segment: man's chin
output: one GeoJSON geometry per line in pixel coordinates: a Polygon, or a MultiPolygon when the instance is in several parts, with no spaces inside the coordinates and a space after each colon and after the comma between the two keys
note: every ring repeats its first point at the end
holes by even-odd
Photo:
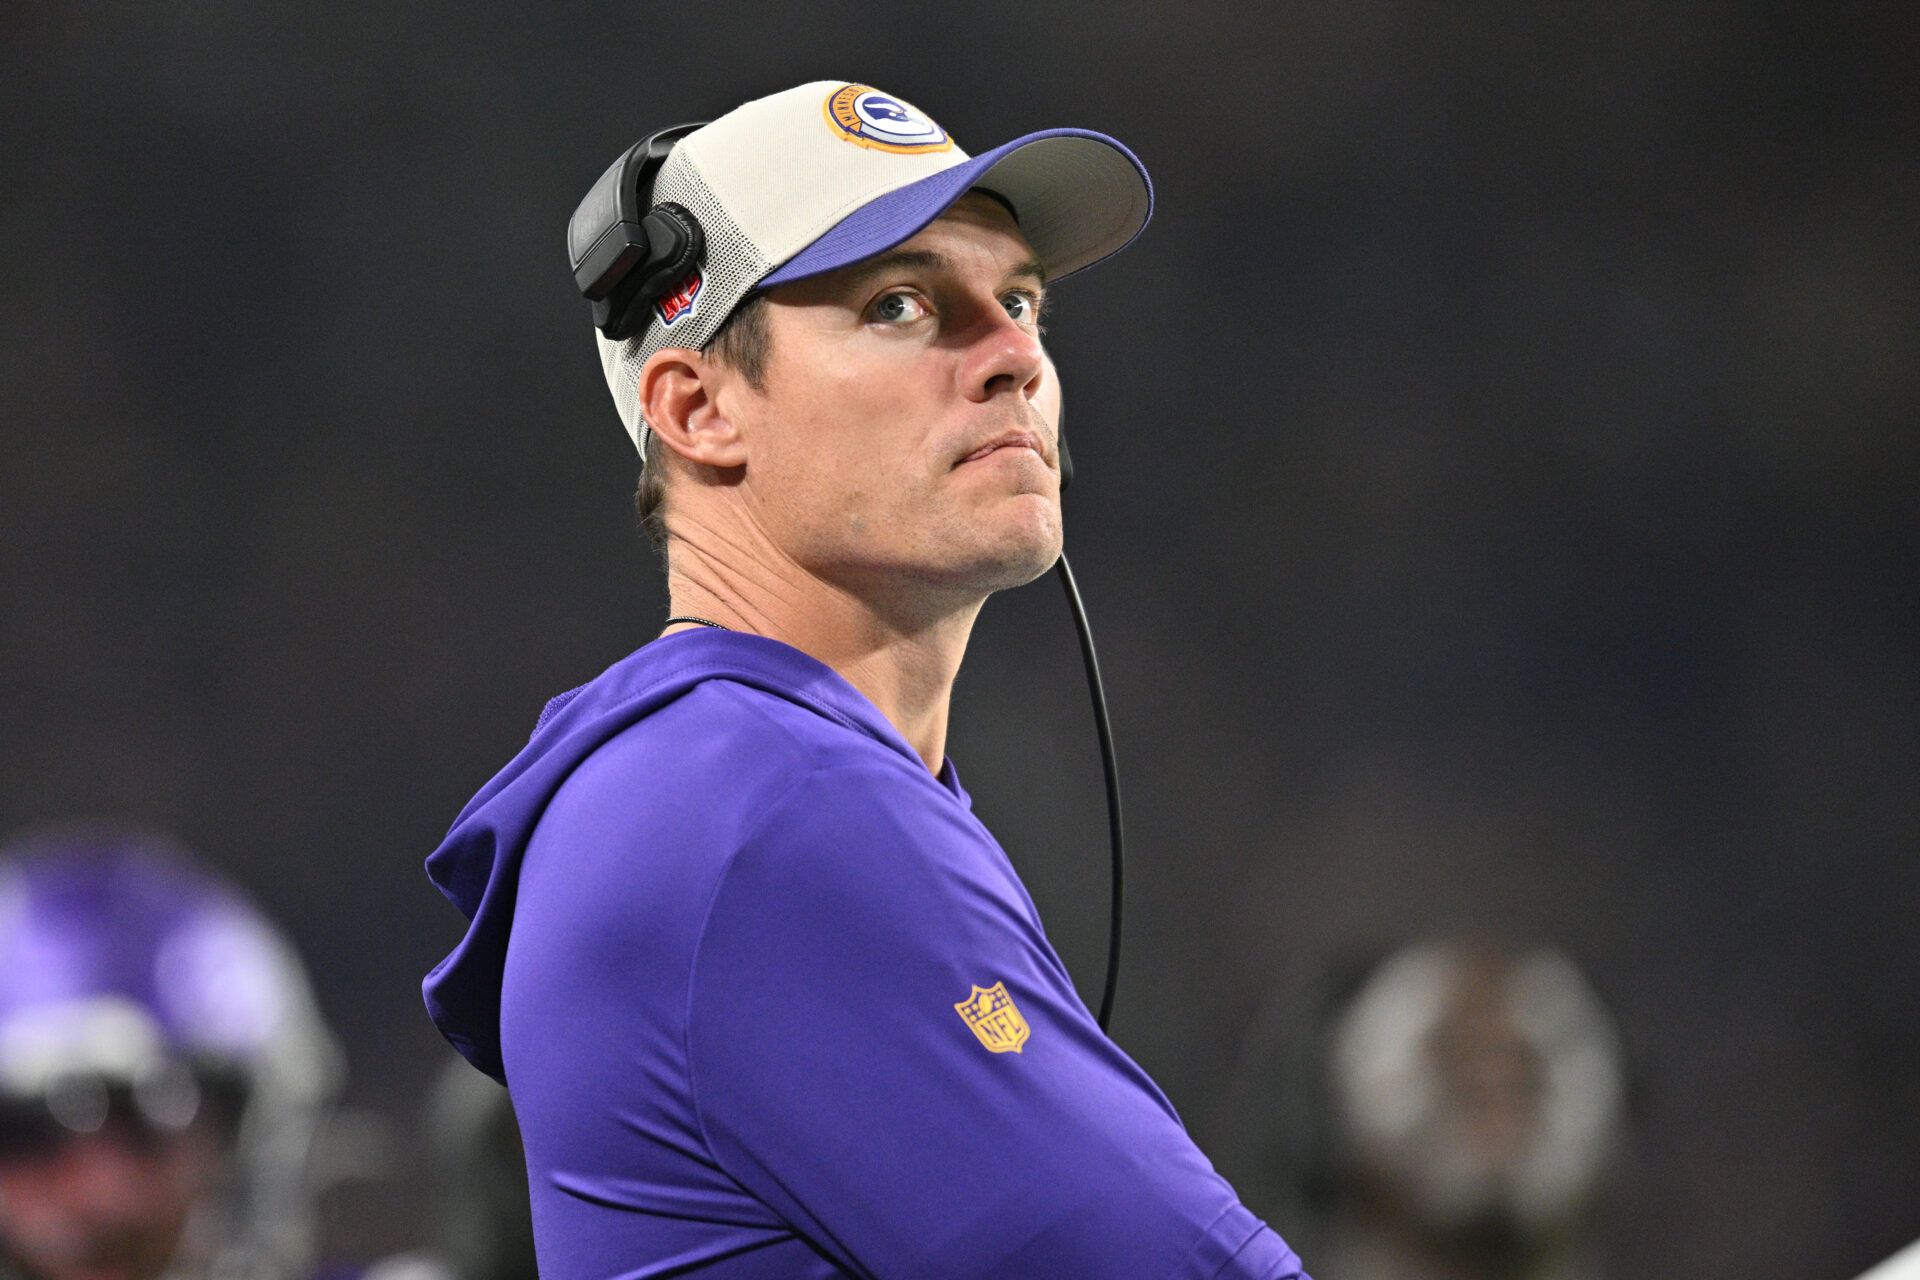
{"type": "Polygon", "coordinates": [[[877,557],[822,558],[809,566],[821,577],[874,600],[920,598],[919,608],[944,612],[1033,581],[1051,568],[1061,553],[1062,535],[1059,507],[1051,495],[1004,495],[977,509],[950,512],[944,520],[926,524],[908,546],[877,557]]]}
{"type": "Polygon", "coordinates": [[[1011,536],[986,549],[974,564],[971,579],[982,595],[1026,585],[1047,572],[1059,558],[1063,546],[1058,523],[1022,531],[1020,536],[1011,536]]]}
{"type": "Polygon", "coordinates": [[[940,556],[906,571],[904,576],[934,590],[952,605],[981,600],[995,593],[1025,585],[1047,572],[1059,557],[1061,543],[1056,531],[1052,536],[997,539],[993,541],[975,540],[969,545],[956,545],[957,539],[944,545],[940,556]]]}
{"type": "MultiPolygon", "coordinates": [[[[144,1280],[161,1275],[167,1268],[168,1251],[155,1249],[149,1241],[132,1241],[121,1247],[98,1247],[83,1251],[80,1257],[65,1253],[55,1257],[44,1257],[26,1260],[26,1275],[44,1277],[48,1280],[144,1280]]],[[[11,1275],[11,1272],[0,1271],[0,1275],[11,1275]]]]}

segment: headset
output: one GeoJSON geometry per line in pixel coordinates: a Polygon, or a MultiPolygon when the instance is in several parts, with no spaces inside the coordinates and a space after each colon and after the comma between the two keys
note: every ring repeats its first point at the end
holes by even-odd
{"type": "Polygon", "coordinates": [[[705,250],[705,235],[697,219],[682,206],[669,202],[646,208],[655,175],[679,139],[704,126],[704,122],[690,122],[656,132],[633,146],[599,178],[573,214],[568,231],[569,254],[577,287],[593,305],[594,323],[609,340],[633,337],[644,327],[649,307],[676,287],[699,261],[705,250]]]}
{"type": "MultiPolygon", "coordinates": [[[[577,288],[592,305],[594,324],[611,341],[633,337],[644,329],[652,305],[672,292],[698,263],[705,249],[705,234],[694,214],[671,201],[649,206],[654,179],[674,145],[706,122],[692,122],[657,131],[637,143],[603,173],[571,216],[568,233],[569,255],[577,288]]],[[[1111,883],[1107,965],[1097,1023],[1104,1032],[1109,1028],[1116,995],[1123,915],[1124,837],[1118,770],[1106,700],[1090,626],[1072,571],[1063,552],[1054,566],[1074,620],[1085,667],[1102,757],[1110,834],[1111,883]]],[[[1064,429],[1064,410],[1056,429],[1062,493],[1074,477],[1064,429]]]]}

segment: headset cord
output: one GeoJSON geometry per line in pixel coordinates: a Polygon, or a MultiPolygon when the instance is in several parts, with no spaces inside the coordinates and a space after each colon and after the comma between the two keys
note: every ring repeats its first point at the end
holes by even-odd
{"type": "Polygon", "coordinates": [[[1104,986],[1097,1021],[1103,1032],[1109,1029],[1117,986],[1123,918],[1124,836],[1117,764],[1105,697],[1090,627],[1072,571],[1063,552],[1055,566],[1072,611],[1083,656],[1101,750],[1105,780],[1111,844],[1111,886],[1108,952],[1104,986]]]}

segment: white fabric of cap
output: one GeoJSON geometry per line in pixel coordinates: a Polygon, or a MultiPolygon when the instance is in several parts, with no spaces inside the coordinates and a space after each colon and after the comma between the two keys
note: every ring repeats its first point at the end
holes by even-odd
{"type": "MultiPolygon", "coordinates": [[[[638,376],[647,359],[661,348],[702,348],[755,285],[862,207],[883,196],[969,161],[970,157],[938,126],[903,100],[853,82],[824,80],[807,83],[745,104],[680,140],[654,179],[651,203],[679,202],[700,221],[707,241],[697,292],[668,313],[658,306],[637,336],[616,342],[596,333],[605,375],[625,427],[644,458],[647,426],[641,412],[638,376]],[[834,122],[833,108],[846,117],[849,103],[878,102],[911,132],[901,146],[890,145],[885,134],[866,141],[834,122]]],[[[1029,242],[1054,277],[1115,252],[1143,226],[1151,205],[1151,192],[1135,160],[1107,141],[1084,137],[1043,137],[1012,151],[988,170],[993,189],[1013,203],[1029,242]]]]}

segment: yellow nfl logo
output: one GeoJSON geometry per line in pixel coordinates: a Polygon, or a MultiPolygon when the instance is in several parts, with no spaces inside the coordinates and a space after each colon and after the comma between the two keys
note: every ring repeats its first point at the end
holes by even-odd
{"type": "Polygon", "coordinates": [[[1029,1026],[1015,1005],[1003,981],[998,981],[991,988],[983,989],[974,984],[970,997],[953,1006],[966,1024],[988,1050],[995,1053],[1020,1052],[1030,1033],[1029,1026]]]}

